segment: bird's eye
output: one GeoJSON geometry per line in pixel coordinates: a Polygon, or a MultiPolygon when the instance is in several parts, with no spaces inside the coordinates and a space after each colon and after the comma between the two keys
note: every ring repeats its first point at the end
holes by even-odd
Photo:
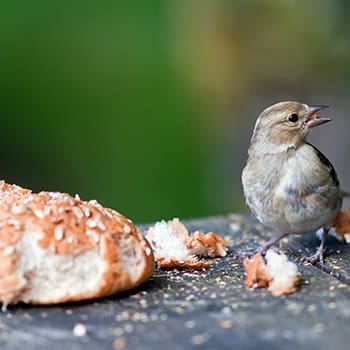
{"type": "Polygon", "coordinates": [[[297,122],[299,117],[298,116],[296,113],[293,113],[288,116],[288,120],[294,123],[295,123],[297,122]]]}

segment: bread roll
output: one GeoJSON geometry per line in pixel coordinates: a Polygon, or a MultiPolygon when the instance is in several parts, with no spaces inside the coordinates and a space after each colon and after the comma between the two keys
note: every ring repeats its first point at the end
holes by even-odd
{"type": "Polygon", "coordinates": [[[63,193],[53,192],[42,192],[35,194],[23,188],[0,181],[0,300],[6,308],[7,304],[20,302],[39,304],[51,304],[97,298],[128,290],[137,286],[152,275],[154,264],[153,253],[147,241],[130,220],[113,210],[105,208],[95,201],[86,202],[63,193]]]}

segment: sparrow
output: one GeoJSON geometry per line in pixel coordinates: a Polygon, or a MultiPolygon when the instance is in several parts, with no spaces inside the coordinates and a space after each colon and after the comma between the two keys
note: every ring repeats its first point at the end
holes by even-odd
{"type": "Polygon", "coordinates": [[[328,233],[337,214],[341,208],[343,197],[338,178],[334,168],[328,159],[314,146],[306,141],[310,129],[328,122],[331,118],[320,118],[317,113],[329,106],[317,105],[313,106],[293,101],[288,101],[275,104],[265,109],[259,116],[256,122],[248,151],[248,159],[242,173],[242,184],[247,205],[259,221],[276,232],[275,236],[258,248],[255,252],[264,255],[269,247],[288,235],[293,234],[302,234],[322,229],[321,243],[315,254],[304,259],[308,263],[324,262],[325,246],[328,233]]]}

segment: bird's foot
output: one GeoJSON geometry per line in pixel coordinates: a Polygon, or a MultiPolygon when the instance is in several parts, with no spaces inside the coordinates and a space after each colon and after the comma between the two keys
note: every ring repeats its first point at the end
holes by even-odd
{"type": "Polygon", "coordinates": [[[321,247],[320,247],[315,254],[312,255],[308,257],[304,257],[302,258],[302,262],[307,263],[305,264],[310,264],[314,265],[318,262],[322,264],[324,264],[325,253],[325,249],[321,249],[321,247]]]}

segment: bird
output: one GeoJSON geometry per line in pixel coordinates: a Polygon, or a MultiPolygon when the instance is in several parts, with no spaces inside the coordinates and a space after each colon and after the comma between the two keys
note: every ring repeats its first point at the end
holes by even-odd
{"type": "Polygon", "coordinates": [[[329,107],[324,105],[310,105],[294,101],[287,101],[277,103],[263,110],[257,119],[248,150],[248,156],[246,164],[242,172],[242,184],[247,205],[259,221],[277,233],[272,238],[253,252],[264,255],[271,246],[290,234],[303,234],[316,231],[321,229],[321,243],[315,254],[303,259],[307,263],[324,263],[326,241],[330,228],[342,205],[343,196],[335,169],[323,153],[306,140],[311,128],[330,122],[331,118],[319,118],[319,112],[329,107]]]}

